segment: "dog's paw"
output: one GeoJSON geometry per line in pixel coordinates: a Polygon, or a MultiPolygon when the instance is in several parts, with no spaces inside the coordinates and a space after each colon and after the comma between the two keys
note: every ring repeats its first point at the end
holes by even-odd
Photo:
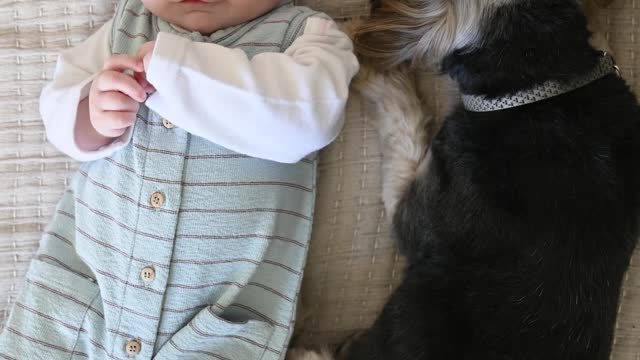
{"type": "Polygon", "coordinates": [[[301,349],[291,349],[287,355],[286,360],[335,360],[328,350],[324,349],[319,352],[301,349]]]}

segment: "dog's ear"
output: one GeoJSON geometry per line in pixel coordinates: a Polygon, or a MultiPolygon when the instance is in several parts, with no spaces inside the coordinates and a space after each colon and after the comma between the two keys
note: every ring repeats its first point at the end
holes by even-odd
{"type": "Polygon", "coordinates": [[[357,53],[370,61],[374,66],[383,69],[407,62],[419,67],[436,64],[456,48],[468,45],[477,39],[484,8],[489,4],[498,0],[410,0],[387,0],[379,1],[374,0],[372,4],[378,6],[368,20],[364,21],[355,30],[353,35],[357,53]]]}

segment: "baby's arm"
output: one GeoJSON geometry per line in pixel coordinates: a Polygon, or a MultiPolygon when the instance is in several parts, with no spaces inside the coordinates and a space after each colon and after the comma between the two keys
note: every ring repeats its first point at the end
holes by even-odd
{"type": "Polygon", "coordinates": [[[128,69],[143,70],[141,61],[125,55],[112,56],[110,46],[111,20],[80,45],[65,51],[60,55],[52,82],[43,89],[40,100],[40,110],[49,141],[66,154],[80,161],[89,161],[107,156],[125,145],[129,140],[131,131],[130,126],[135,120],[135,113],[139,105],[145,98],[144,90],[136,80],[122,72],[128,69]]]}
{"type": "Polygon", "coordinates": [[[308,20],[303,34],[283,53],[263,53],[249,59],[243,51],[225,48],[214,44],[198,43],[167,33],[160,33],[147,69],[147,79],[158,91],[147,100],[147,106],[183,129],[234,151],[256,157],[287,163],[297,162],[303,157],[328,145],[338,134],[343,124],[343,112],[348,97],[349,83],[358,70],[358,62],[352,51],[352,43],[333,21],[317,16],[308,20]]]}

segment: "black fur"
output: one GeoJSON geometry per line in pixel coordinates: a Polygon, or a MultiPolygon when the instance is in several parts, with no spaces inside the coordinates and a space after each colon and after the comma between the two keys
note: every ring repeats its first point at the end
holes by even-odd
{"type": "MultiPolygon", "coordinates": [[[[640,107],[624,80],[612,74],[570,93],[527,106],[489,113],[470,113],[459,107],[449,116],[431,146],[433,160],[426,173],[418,175],[398,207],[394,223],[395,236],[409,264],[402,284],[391,298],[373,327],[352,344],[348,358],[354,360],[485,360],[606,360],[610,353],[621,284],[638,237],[640,170],[640,107]]],[[[587,72],[596,63],[599,53],[589,46],[585,19],[576,0],[519,0],[504,6],[484,24],[481,47],[456,51],[443,61],[443,69],[458,81],[463,92],[498,96],[551,79],[566,80],[587,72]]]]}

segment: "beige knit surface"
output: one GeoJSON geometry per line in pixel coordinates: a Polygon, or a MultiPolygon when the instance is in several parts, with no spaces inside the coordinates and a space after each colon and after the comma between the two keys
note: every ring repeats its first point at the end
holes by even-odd
{"type": "MultiPolygon", "coordinates": [[[[58,52],[67,47],[77,45],[113,14],[114,0],[0,0],[0,174],[0,329],[5,322],[12,304],[20,290],[27,265],[37,246],[40,234],[50,219],[54,207],[76,165],[46,142],[38,110],[38,95],[44,83],[50,80],[58,52]]],[[[322,152],[315,226],[303,292],[303,306],[298,341],[302,344],[333,343],[355,330],[368,327],[401,275],[402,265],[387,234],[388,229],[380,201],[380,155],[377,144],[377,136],[366,105],[355,95],[349,105],[347,123],[343,133],[334,144],[322,152]]],[[[637,49],[640,38],[640,0],[617,0],[612,7],[599,13],[617,60],[628,82],[640,92],[640,82],[636,81],[640,68],[637,49]]],[[[640,359],[640,257],[632,266],[624,286],[618,322],[614,359],[640,359]]],[[[367,0],[307,0],[301,2],[342,19],[367,13],[367,0]]],[[[452,87],[448,80],[427,75],[421,77],[424,96],[435,113],[442,115],[447,106],[446,94],[452,87]]]]}

